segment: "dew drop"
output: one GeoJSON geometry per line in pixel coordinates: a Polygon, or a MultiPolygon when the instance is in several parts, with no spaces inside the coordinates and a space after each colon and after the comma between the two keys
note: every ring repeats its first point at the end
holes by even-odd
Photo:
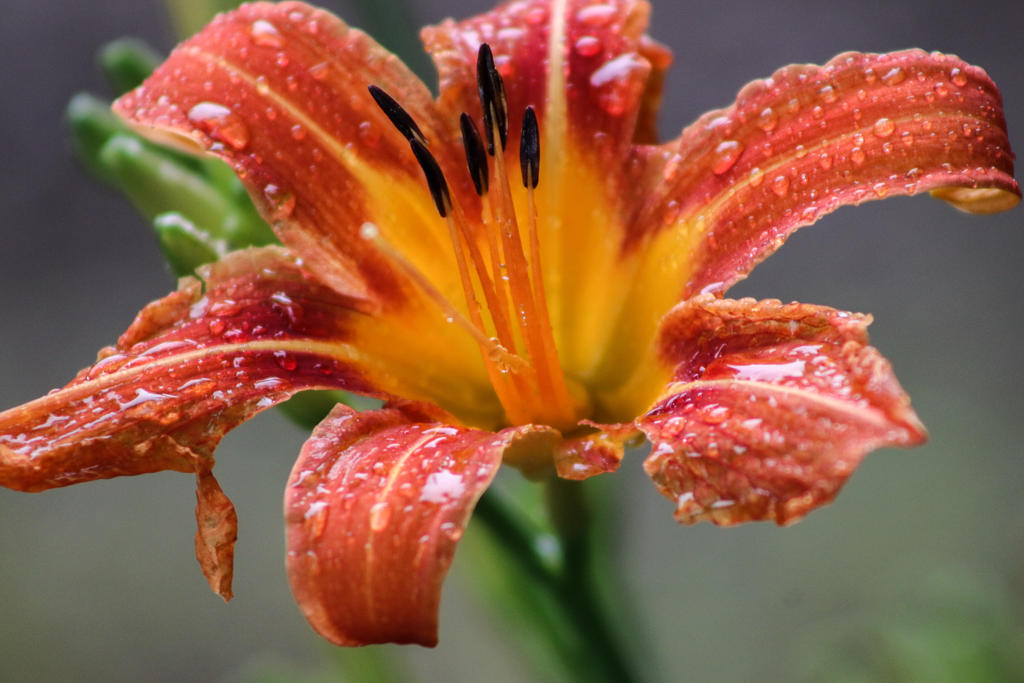
{"type": "Polygon", "coordinates": [[[208,326],[209,330],[212,335],[219,335],[223,333],[226,327],[226,323],[221,320],[212,320],[208,326]]]}
{"type": "Polygon", "coordinates": [[[763,182],[764,178],[764,174],[762,170],[757,167],[751,168],[749,182],[752,187],[757,187],[763,182]]]}
{"type": "Polygon", "coordinates": [[[369,146],[374,147],[378,144],[381,136],[379,129],[374,126],[370,121],[362,121],[358,127],[358,133],[361,140],[369,146]]]}
{"type": "Polygon", "coordinates": [[[838,99],[838,95],[835,90],[831,85],[826,85],[819,90],[819,95],[825,103],[833,103],[838,99]]]}
{"type": "Polygon", "coordinates": [[[330,70],[330,66],[328,62],[324,61],[316,64],[309,68],[308,73],[316,80],[324,80],[328,75],[330,70]]]}
{"type": "Polygon", "coordinates": [[[884,117],[878,119],[874,124],[872,130],[875,135],[880,138],[886,138],[892,135],[895,130],[895,123],[890,119],[884,117]]]}
{"type": "Polygon", "coordinates": [[[297,360],[283,351],[278,351],[274,353],[278,365],[284,370],[289,372],[294,371],[297,367],[297,360]]]}
{"type": "Polygon", "coordinates": [[[967,85],[968,80],[966,74],[964,74],[962,70],[958,68],[953,68],[950,72],[949,76],[952,83],[959,87],[963,87],[967,85]]]}
{"type": "Polygon", "coordinates": [[[296,203],[296,199],[293,193],[286,191],[274,184],[268,184],[264,189],[264,195],[269,203],[271,208],[271,215],[274,220],[281,220],[287,218],[292,214],[296,203]]]}
{"type": "Polygon", "coordinates": [[[379,532],[385,529],[390,521],[391,511],[389,503],[384,501],[380,501],[371,506],[369,513],[369,521],[370,527],[373,532],[379,532]]]}
{"type": "Polygon", "coordinates": [[[897,85],[906,79],[906,73],[901,69],[903,68],[897,66],[888,71],[882,78],[882,82],[887,85],[892,86],[897,85]]]}
{"type": "Polygon", "coordinates": [[[758,118],[757,125],[765,132],[770,132],[775,129],[778,123],[778,116],[774,110],[770,107],[767,107],[762,110],[758,118]]]}
{"type": "Polygon", "coordinates": [[[801,144],[796,146],[795,151],[795,155],[797,159],[802,159],[807,156],[808,152],[805,146],[801,144]]]}
{"type": "Polygon", "coordinates": [[[204,101],[193,106],[188,113],[188,119],[214,139],[226,143],[236,150],[241,150],[249,144],[250,134],[248,129],[241,119],[230,110],[222,105],[204,101]]]}
{"type": "Polygon", "coordinates": [[[854,164],[858,166],[862,165],[866,159],[866,155],[863,149],[859,147],[854,147],[850,153],[850,157],[854,164]]]}
{"type": "Polygon", "coordinates": [[[595,4],[583,8],[578,11],[576,15],[577,22],[589,27],[602,27],[608,25],[617,13],[616,7],[608,4],[595,4]]]}
{"type": "Polygon", "coordinates": [[[713,152],[712,172],[717,175],[723,174],[733,167],[743,152],[743,146],[738,141],[732,140],[727,140],[720,143],[713,152]]]}
{"type": "Polygon", "coordinates": [[[780,175],[775,177],[772,182],[771,189],[777,196],[782,197],[787,194],[789,187],[789,179],[784,175],[780,175]]]}
{"type": "Polygon", "coordinates": [[[879,198],[884,198],[888,193],[888,188],[885,183],[881,182],[873,184],[872,189],[875,195],[879,198]]]}
{"type": "Polygon", "coordinates": [[[527,23],[531,25],[538,25],[546,21],[548,17],[548,12],[546,7],[540,6],[535,6],[528,11],[525,16],[527,23]]]}
{"type": "Polygon", "coordinates": [[[267,47],[280,48],[284,46],[284,39],[280,34],[276,26],[267,20],[261,19],[253,22],[250,28],[250,32],[254,43],[258,45],[267,47]]]}
{"type": "Polygon", "coordinates": [[[818,163],[820,167],[824,170],[829,170],[832,166],[832,159],[831,155],[827,152],[822,152],[819,157],[818,163]]]}
{"type": "Polygon", "coordinates": [[[303,140],[307,134],[305,128],[299,124],[294,124],[291,129],[291,134],[294,140],[303,140]]]}
{"type": "Polygon", "coordinates": [[[727,406],[716,404],[707,404],[700,409],[700,415],[702,420],[708,424],[720,424],[730,417],[731,411],[727,406]]]}
{"type": "Polygon", "coordinates": [[[600,53],[602,48],[601,41],[597,38],[593,36],[583,36],[577,40],[574,46],[576,53],[584,57],[592,57],[600,53]]]}

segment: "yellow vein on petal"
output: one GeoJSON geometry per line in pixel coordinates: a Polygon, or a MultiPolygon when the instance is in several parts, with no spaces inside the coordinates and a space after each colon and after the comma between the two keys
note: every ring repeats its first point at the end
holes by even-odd
{"type": "MultiPolygon", "coordinates": [[[[422,189],[418,182],[403,183],[393,176],[386,176],[377,171],[375,167],[341,143],[308,115],[294,104],[291,99],[270,87],[268,83],[260,81],[258,76],[229,61],[196,47],[190,47],[187,51],[200,60],[217,66],[247,83],[264,98],[275,103],[302,126],[330,152],[332,156],[357,177],[366,189],[380,183],[388,188],[389,200],[414,209],[421,217],[420,226],[436,226],[438,222],[430,206],[423,202],[422,189]]],[[[437,255],[446,253],[447,235],[442,235],[436,230],[427,229],[417,232],[417,239],[422,240],[429,234],[437,255]]]]}
{"type": "Polygon", "coordinates": [[[700,380],[692,382],[674,382],[668,385],[658,400],[660,402],[674,395],[690,390],[718,387],[748,389],[759,392],[776,393],[822,405],[828,409],[849,415],[862,421],[885,427],[891,427],[892,420],[885,415],[884,411],[868,403],[867,405],[852,406],[847,402],[804,389],[747,380],[725,379],[721,380],[700,380]]]}

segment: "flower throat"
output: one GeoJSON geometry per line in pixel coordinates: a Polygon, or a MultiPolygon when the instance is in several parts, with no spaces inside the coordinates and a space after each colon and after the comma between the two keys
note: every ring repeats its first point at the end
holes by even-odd
{"type": "Polygon", "coordinates": [[[458,205],[453,203],[444,174],[428,147],[428,142],[415,121],[394,99],[375,85],[369,86],[370,93],[398,131],[405,136],[423,172],[439,215],[446,220],[468,314],[468,319],[406,258],[382,239],[375,225],[364,224],[361,236],[374,242],[383,254],[440,308],[447,322],[458,324],[472,336],[479,348],[491,384],[511,424],[542,423],[567,431],[574,430],[586,400],[574,400],[559,362],[543,284],[535,191],[539,181],[540,159],[539,128],[533,107],[524,110],[520,146],[520,167],[527,198],[525,242],[516,215],[504,159],[508,133],[508,104],[502,79],[496,68],[491,49],[485,42],[479,49],[477,63],[478,90],[483,112],[483,140],[473,118],[462,112],[460,126],[467,165],[476,191],[481,199],[483,240],[458,205]],[[488,156],[494,161],[492,184],[488,156]],[[486,254],[481,252],[480,242],[486,240],[486,254]]]}

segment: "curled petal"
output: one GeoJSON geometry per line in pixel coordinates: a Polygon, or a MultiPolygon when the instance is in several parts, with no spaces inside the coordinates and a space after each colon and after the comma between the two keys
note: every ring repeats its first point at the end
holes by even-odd
{"type": "Polygon", "coordinates": [[[583,420],[583,425],[598,430],[591,433],[564,439],[555,447],[553,455],[557,474],[563,479],[576,480],[583,480],[598,474],[617,471],[625,452],[625,448],[642,437],[633,424],[601,424],[583,420]]]}
{"type": "Polygon", "coordinates": [[[783,525],[830,501],[867,452],[883,446],[910,446],[924,441],[925,433],[888,363],[867,341],[868,317],[805,304],[783,305],[776,301],[721,300],[705,294],[677,306],[666,318],[659,342],[663,358],[676,364],[674,380],[649,412],[636,421],[654,445],[644,467],[662,493],[677,503],[677,520],[687,523],[704,519],[728,526],[745,521],[771,519],[783,525]]]}
{"type": "Polygon", "coordinates": [[[494,433],[434,423],[418,423],[394,408],[360,414],[340,404],[317,428],[304,446],[291,474],[285,496],[288,553],[287,568],[294,596],[316,632],[341,646],[387,642],[414,643],[431,646],[437,643],[437,617],[442,582],[474,505],[494,477],[505,450],[553,430],[527,426],[494,433]]]}
{"type": "Polygon", "coordinates": [[[204,268],[205,292],[199,280],[184,278],[180,290],[147,306],[114,347],[102,350],[96,363],[80,372],[71,383],[27,404],[0,413],[0,485],[18,490],[37,491],[91,480],[166,470],[198,472],[197,462],[209,460],[224,433],[255,414],[305,389],[344,388],[365,392],[372,391],[352,362],[345,317],[359,304],[307,279],[286,251],[275,247],[233,253],[225,260],[204,268]]]}
{"type": "Polygon", "coordinates": [[[731,108],[707,113],[685,130],[663,168],[661,215],[645,217],[634,225],[638,231],[662,225],[686,232],[696,258],[690,263],[686,292],[723,291],[774,251],[790,233],[838,207],[879,198],[931,191],[966,212],[989,213],[1013,207],[1020,199],[999,91],[984,71],[953,56],[910,50],[888,54],[843,53],[823,66],[793,65],[744,88],[731,108]]]}
{"type": "Polygon", "coordinates": [[[227,601],[232,598],[233,552],[237,534],[237,515],[233,505],[223,492],[212,473],[212,462],[208,460],[197,461],[197,505],[196,509],[197,529],[195,540],[196,558],[213,591],[227,601]]]}
{"type": "MultiPolygon", "coordinates": [[[[658,147],[635,146],[629,178],[632,196],[642,197],[627,220],[621,258],[633,267],[619,278],[632,284],[600,300],[620,313],[608,328],[629,331],[628,335],[615,335],[606,346],[601,371],[622,386],[654,386],[661,370],[648,363],[648,345],[664,312],[681,299],[703,291],[722,293],[780,246],[791,233],[839,207],[885,197],[930,192],[962,209],[981,213],[1011,208],[1020,198],[999,92],[985,72],[952,56],[913,50],[886,54],[842,54],[823,66],[793,65],[744,87],[733,106],[705,114],[675,141],[658,147]],[[635,368],[632,379],[620,378],[623,368],[635,368]]],[[[617,390],[606,402],[635,405],[644,392],[617,390]]]]}

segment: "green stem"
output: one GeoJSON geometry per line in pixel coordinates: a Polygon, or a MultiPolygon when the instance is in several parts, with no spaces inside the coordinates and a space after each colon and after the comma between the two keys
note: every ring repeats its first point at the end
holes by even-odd
{"type": "Polygon", "coordinates": [[[578,483],[555,481],[549,487],[549,510],[557,538],[554,547],[554,558],[541,551],[546,539],[551,548],[550,537],[528,522],[518,510],[495,491],[488,491],[477,506],[475,518],[482,519],[513,567],[532,581],[533,585],[546,594],[560,616],[560,628],[553,630],[550,645],[564,664],[569,680],[629,682],[642,680],[621,641],[597,584],[594,563],[598,558],[592,541],[594,520],[588,510],[582,486],[578,483]]]}

